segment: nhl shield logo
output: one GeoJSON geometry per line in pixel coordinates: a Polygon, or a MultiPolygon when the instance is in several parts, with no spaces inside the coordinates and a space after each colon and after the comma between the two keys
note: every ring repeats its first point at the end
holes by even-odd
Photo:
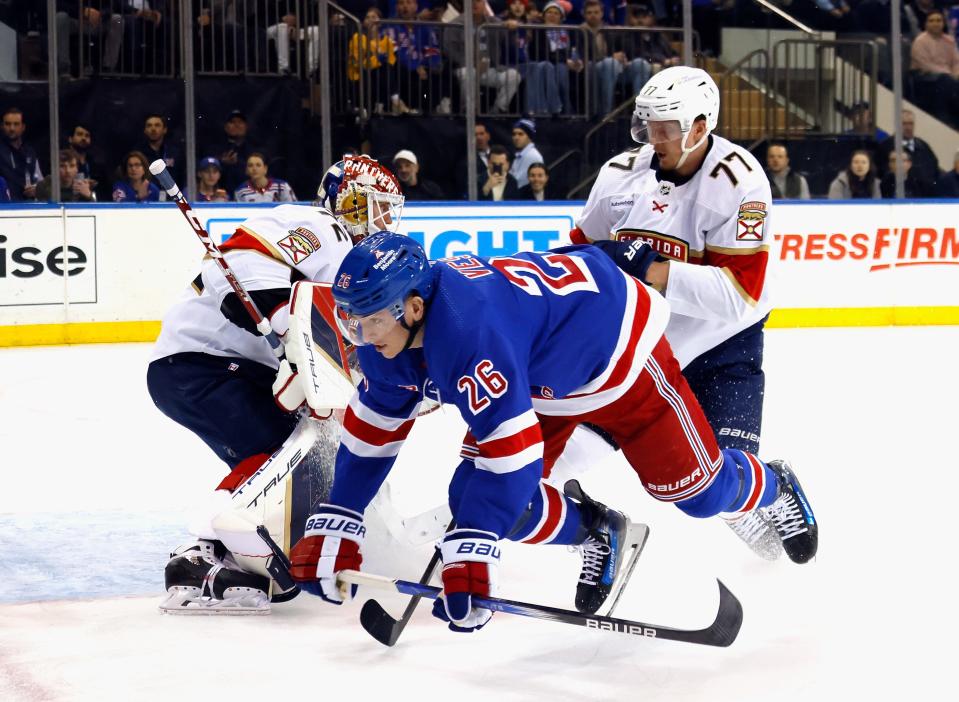
{"type": "Polygon", "coordinates": [[[659,194],[664,197],[668,196],[671,192],[673,185],[672,183],[663,181],[659,185],[659,194]]]}

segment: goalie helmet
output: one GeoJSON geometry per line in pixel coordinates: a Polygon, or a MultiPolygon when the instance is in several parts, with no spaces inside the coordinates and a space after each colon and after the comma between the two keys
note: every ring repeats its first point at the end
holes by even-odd
{"type": "Polygon", "coordinates": [[[390,170],[375,160],[365,155],[346,156],[327,170],[318,189],[315,203],[331,211],[356,242],[372,232],[381,231],[396,231],[399,224],[405,199],[395,176],[390,170]]]}

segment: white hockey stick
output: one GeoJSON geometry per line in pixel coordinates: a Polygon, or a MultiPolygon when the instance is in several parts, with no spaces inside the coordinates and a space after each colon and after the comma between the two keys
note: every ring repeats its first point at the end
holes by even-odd
{"type": "Polygon", "coordinates": [[[200,223],[190,205],[167,169],[165,162],[160,158],[150,164],[150,170],[160,185],[174,201],[183,215],[190,225],[210,256],[219,268],[253,321],[257,329],[268,341],[276,358],[282,358],[284,354],[283,344],[272,328],[269,322],[260,311],[235,275],[216,244],[200,223]]]}

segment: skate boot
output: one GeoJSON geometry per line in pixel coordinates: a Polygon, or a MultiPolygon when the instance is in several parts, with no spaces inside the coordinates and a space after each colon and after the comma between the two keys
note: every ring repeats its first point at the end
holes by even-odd
{"type": "Polygon", "coordinates": [[[178,548],[171,556],[165,568],[165,581],[168,597],[159,607],[161,612],[175,614],[270,614],[270,579],[264,576],[245,572],[237,566],[222,543],[218,541],[199,540],[193,544],[178,548]]]}
{"type": "Polygon", "coordinates": [[[581,554],[583,564],[576,590],[575,605],[578,611],[588,614],[611,614],[635,566],[649,533],[647,525],[632,524],[625,514],[611,509],[584,494],[577,480],[569,480],[564,489],[566,496],[580,503],[586,535],[584,541],[575,547],[581,554]]]}
{"type": "Polygon", "coordinates": [[[787,461],[776,460],[766,463],[777,476],[779,483],[779,495],[771,505],[760,510],[775,527],[781,539],[784,550],[794,563],[806,563],[816,555],[818,544],[818,525],[813,512],[799,482],[787,461]]]}
{"type": "Polygon", "coordinates": [[[782,541],[773,522],[758,508],[744,513],[739,513],[732,517],[721,516],[723,520],[735,534],[749,546],[751,550],[763,559],[773,561],[778,559],[783,550],[782,541]]]}

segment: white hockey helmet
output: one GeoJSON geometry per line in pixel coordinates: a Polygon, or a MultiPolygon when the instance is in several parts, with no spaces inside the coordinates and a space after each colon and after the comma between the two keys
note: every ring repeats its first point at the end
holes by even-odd
{"type": "Polygon", "coordinates": [[[327,170],[318,189],[315,204],[327,208],[347,230],[355,242],[371,233],[381,231],[397,231],[405,199],[395,176],[388,168],[366,155],[346,156],[327,170]]]}
{"type": "MultiPolygon", "coordinates": [[[[648,143],[648,122],[676,120],[684,137],[684,151],[686,150],[685,139],[697,118],[703,116],[706,122],[707,134],[717,127],[720,107],[720,96],[718,86],[707,72],[696,67],[676,66],[662,70],[647,81],[636,97],[631,130],[632,138],[639,143],[648,143]]],[[[695,149],[701,141],[688,150],[695,149]]]]}

